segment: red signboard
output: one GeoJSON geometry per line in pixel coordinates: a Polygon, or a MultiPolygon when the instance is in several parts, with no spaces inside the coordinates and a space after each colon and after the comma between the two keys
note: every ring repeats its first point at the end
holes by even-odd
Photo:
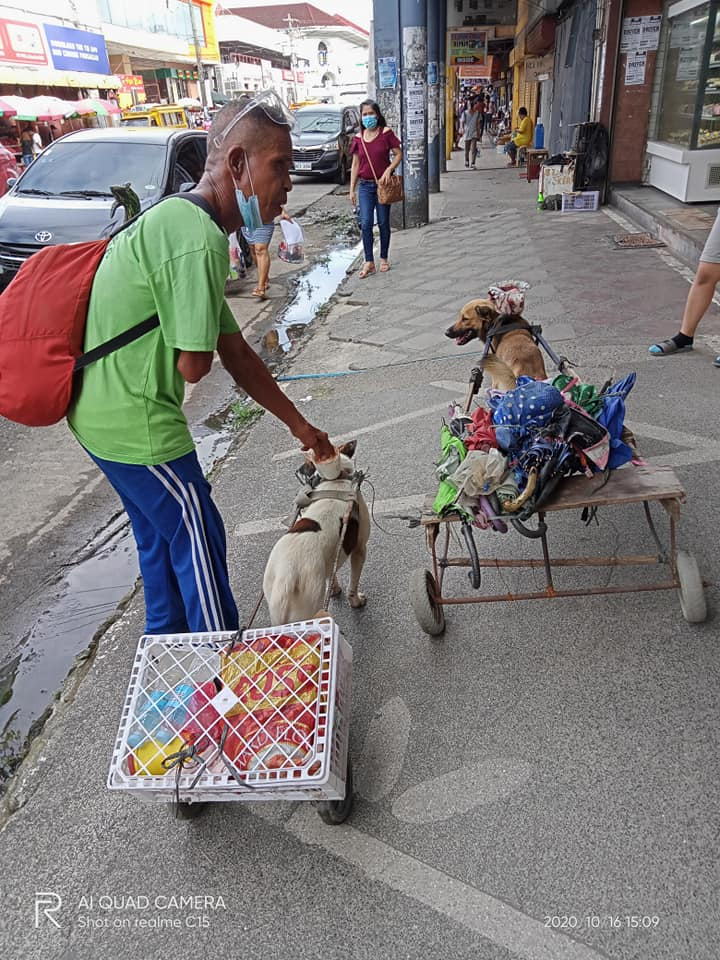
{"type": "Polygon", "coordinates": [[[48,65],[48,59],[39,25],[32,23],[0,19],[0,60],[8,62],[42,65],[48,65]]]}

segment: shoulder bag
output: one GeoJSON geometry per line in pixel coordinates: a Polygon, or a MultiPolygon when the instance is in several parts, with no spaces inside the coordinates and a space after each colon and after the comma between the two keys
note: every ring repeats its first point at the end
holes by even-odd
{"type": "Polygon", "coordinates": [[[361,132],[360,136],[361,142],[376,183],[378,192],[378,202],[382,204],[391,204],[404,200],[403,181],[402,176],[395,174],[391,175],[390,182],[386,185],[382,184],[378,179],[375,170],[362,134],[361,132]]]}

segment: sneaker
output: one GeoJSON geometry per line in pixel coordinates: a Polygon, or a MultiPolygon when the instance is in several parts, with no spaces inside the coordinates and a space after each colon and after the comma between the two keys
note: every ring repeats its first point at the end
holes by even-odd
{"type": "Polygon", "coordinates": [[[469,162],[465,162],[465,168],[468,169],[469,167],[469,162]]]}
{"type": "Polygon", "coordinates": [[[477,169],[474,163],[470,167],[470,169],[475,170],[477,169]]]}

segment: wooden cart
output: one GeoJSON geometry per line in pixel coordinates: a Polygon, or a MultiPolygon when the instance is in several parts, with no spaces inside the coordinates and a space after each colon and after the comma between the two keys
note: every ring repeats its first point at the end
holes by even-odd
{"type": "Polygon", "coordinates": [[[681,506],[687,495],[671,467],[655,466],[636,467],[628,465],[610,473],[606,483],[603,477],[575,476],[565,479],[537,515],[538,527],[532,530],[525,529],[525,535],[541,541],[542,559],[481,559],[476,549],[473,527],[456,513],[441,517],[432,512],[433,498],[427,499],[422,517],[433,566],[433,572],[420,568],[413,572],[410,585],[410,600],[419,625],[428,635],[439,635],[445,628],[444,607],[453,605],[629,593],[663,590],[678,590],[682,612],[686,620],[693,623],[705,621],[707,613],[703,582],[694,556],[677,548],[676,536],[681,506]],[[647,523],[658,550],[657,554],[603,557],[551,558],[548,542],[548,515],[561,511],[632,505],[642,504],[647,523]],[[459,597],[442,596],[446,571],[455,567],[470,567],[470,582],[475,591],[481,588],[483,569],[525,568],[545,570],[546,589],[528,592],[485,595],[480,593],[459,597]],[[659,566],[663,571],[663,579],[645,584],[609,585],[570,589],[556,588],[553,573],[560,568],[576,567],[614,567],[659,566]],[[669,519],[669,550],[661,542],[650,509],[652,502],[659,502],[669,519]],[[449,557],[452,524],[459,524],[469,556],[449,557]]]}

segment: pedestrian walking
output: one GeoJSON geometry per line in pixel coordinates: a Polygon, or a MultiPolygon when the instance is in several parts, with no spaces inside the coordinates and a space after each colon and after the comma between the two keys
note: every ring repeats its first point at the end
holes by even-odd
{"type": "MultiPolygon", "coordinates": [[[[244,226],[253,231],[280,214],[292,184],[290,179],[292,115],[273,92],[262,92],[228,103],[218,112],[208,138],[208,156],[203,176],[193,191],[159,202],[111,241],[95,275],[88,311],[84,347],[86,352],[147,318],[157,315],[160,326],[85,368],[81,389],[67,417],[71,430],[116,490],[129,516],[136,541],[144,585],[147,633],[236,630],[240,622],[229,582],[224,527],[196,455],[194,442],[182,409],[186,383],[197,383],[211,371],[215,349],[229,374],[256,402],[281,420],[305,449],[313,449],[320,460],[333,454],[327,435],[308,422],[281,390],[259,357],[247,344],[223,295],[229,266],[228,234],[244,226]]],[[[255,475],[244,482],[262,482],[255,475]]]]}
{"type": "Polygon", "coordinates": [[[480,110],[480,104],[478,98],[473,98],[469,106],[463,113],[461,120],[461,131],[464,142],[465,156],[465,168],[476,169],[476,161],[477,157],[479,128],[481,115],[480,110]]]}
{"type": "Polygon", "coordinates": [[[387,185],[391,176],[402,160],[401,143],[387,123],[377,103],[367,99],[361,105],[362,131],[353,138],[351,146],[352,159],[350,190],[350,199],[353,206],[358,207],[363,242],[365,262],[359,274],[360,279],[375,273],[373,228],[376,211],[380,238],[380,272],[386,273],[390,268],[388,259],[390,238],[390,204],[378,203],[378,184],[387,185]]]}
{"type": "MultiPolygon", "coordinates": [[[[257,230],[250,230],[244,225],[241,229],[242,235],[250,246],[252,257],[257,267],[258,273],[258,282],[251,295],[264,300],[267,296],[267,289],[269,285],[270,261],[270,255],[269,248],[275,228],[275,221],[266,224],[262,224],[257,230]]],[[[291,220],[283,207],[281,219],[291,220]]]]}
{"type": "MultiPolygon", "coordinates": [[[[679,332],[671,338],[651,345],[649,349],[650,355],[658,357],[688,351],[693,348],[695,332],[711,303],[717,286],[720,281],[720,208],[701,254],[698,267],[687,299],[679,332]]],[[[715,366],[720,368],[720,355],[713,362],[715,366]]]]}

